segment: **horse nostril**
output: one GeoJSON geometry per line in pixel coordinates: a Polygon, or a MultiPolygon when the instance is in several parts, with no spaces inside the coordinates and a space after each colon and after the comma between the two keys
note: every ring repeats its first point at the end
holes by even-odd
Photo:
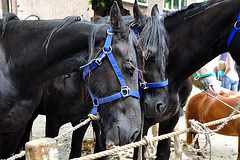
{"type": "Polygon", "coordinates": [[[136,130],[132,136],[131,138],[131,142],[133,142],[137,137],[139,133],[139,130],[136,129],[136,130]]]}
{"type": "Polygon", "coordinates": [[[213,91],[215,90],[213,85],[211,84],[210,83],[209,88],[212,92],[213,91]]]}
{"type": "Polygon", "coordinates": [[[160,103],[160,102],[156,104],[156,109],[157,113],[160,113],[162,110],[163,103],[160,103]]]}

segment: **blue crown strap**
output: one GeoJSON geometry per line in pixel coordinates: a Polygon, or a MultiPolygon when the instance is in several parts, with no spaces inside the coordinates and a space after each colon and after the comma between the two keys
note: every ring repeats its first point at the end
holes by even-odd
{"type": "Polygon", "coordinates": [[[138,38],[138,25],[136,24],[134,31],[136,38],[138,38]]]}
{"type": "Polygon", "coordinates": [[[103,51],[106,52],[108,52],[111,45],[113,30],[112,32],[112,28],[111,28],[107,30],[107,36],[104,47],[103,51]]]}
{"type": "Polygon", "coordinates": [[[231,33],[227,42],[228,48],[229,48],[231,42],[237,31],[239,31],[240,33],[240,26],[239,28],[235,25],[238,25],[236,24],[240,22],[240,12],[237,20],[235,24],[234,23],[234,27],[231,33]]]}
{"type": "Polygon", "coordinates": [[[109,53],[107,53],[107,55],[112,66],[114,70],[119,81],[122,88],[127,86],[126,85],[126,84],[124,80],[117,64],[111,52],[109,53]]]}
{"type": "Polygon", "coordinates": [[[160,20],[165,19],[163,18],[168,17],[166,15],[162,14],[159,16],[160,20]]]}
{"type": "Polygon", "coordinates": [[[149,88],[154,88],[163,87],[167,85],[168,85],[168,78],[167,80],[162,82],[156,83],[146,83],[146,86],[149,88]]]}

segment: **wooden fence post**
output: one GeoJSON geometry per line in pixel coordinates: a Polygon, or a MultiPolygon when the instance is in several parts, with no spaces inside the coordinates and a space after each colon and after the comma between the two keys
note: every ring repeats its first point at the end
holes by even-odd
{"type": "Polygon", "coordinates": [[[58,160],[59,156],[58,151],[58,145],[57,141],[51,138],[43,138],[41,139],[37,139],[26,143],[25,146],[25,154],[26,160],[58,160]]]}

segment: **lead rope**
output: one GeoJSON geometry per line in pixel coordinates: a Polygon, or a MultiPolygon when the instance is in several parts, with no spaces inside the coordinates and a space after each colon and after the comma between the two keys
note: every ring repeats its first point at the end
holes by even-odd
{"type": "MultiPolygon", "coordinates": [[[[214,96],[211,94],[203,90],[201,91],[216,99],[230,108],[234,110],[236,109],[223,101],[219,99],[215,96],[214,96]]],[[[238,113],[240,113],[240,111],[237,110],[238,113]]]]}
{"type": "MultiPolygon", "coordinates": [[[[140,139],[142,139],[143,135],[144,119],[144,114],[142,111],[141,117],[142,121],[141,128],[140,139]]],[[[138,156],[137,160],[142,160],[142,146],[139,146],[138,152],[138,156]]]]}

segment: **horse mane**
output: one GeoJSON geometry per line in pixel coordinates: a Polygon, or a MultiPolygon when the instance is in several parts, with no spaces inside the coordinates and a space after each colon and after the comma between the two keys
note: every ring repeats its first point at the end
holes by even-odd
{"type": "Polygon", "coordinates": [[[31,17],[34,17],[38,19],[36,20],[40,20],[40,17],[36,15],[30,15],[23,20],[26,20],[31,17]]]}
{"type": "MultiPolygon", "coordinates": [[[[139,38],[140,45],[142,46],[144,53],[147,53],[149,49],[153,46],[157,46],[157,50],[162,54],[158,54],[159,58],[162,60],[167,59],[169,53],[168,46],[167,32],[166,31],[162,21],[157,17],[153,16],[147,18],[147,22],[140,35],[139,38]]],[[[144,58],[146,59],[150,56],[148,55],[144,55],[144,58]]],[[[165,66],[161,66],[164,67],[163,70],[165,69],[165,66]]]]}
{"type": "Polygon", "coordinates": [[[47,51],[49,44],[51,40],[56,34],[57,33],[66,27],[75,22],[77,22],[81,20],[82,19],[78,16],[69,16],[65,18],[58,24],[58,25],[54,27],[52,31],[50,32],[43,45],[44,46],[45,46],[46,52],[47,54],[47,51]]]}
{"type": "Polygon", "coordinates": [[[2,37],[5,32],[6,26],[9,21],[14,20],[19,20],[19,19],[16,14],[12,13],[8,13],[10,14],[7,14],[5,18],[1,21],[2,31],[2,37]]]}
{"type": "MultiPolygon", "coordinates": [[[[89,57],[90,59],[94,57],[95,58],[101,53],[101,49],[100,52],[99,50],[97,54],[94,53],[95,49],[95,42],[96,36],[98,32],[101,28],[109,26],[110,25],[108,25],[104,23],[102,24],[98,24],[94,25],[94,27],[91,33],[91,36],[89,42],[88,40],[89,46],[89,51],[90,55],[89,57]]],[[[107,35],[107,34],[108,33],[104,34],[107,35]]],[[[109,28],[110,30],[110,27],[109,28]]]]}
{"type": "Polygon", "coordinates": [[[170,14],[166,15],[165,19],[166,18],[170,18],[176,16],[174,15],[178,15],[182,13],[185,13],[185,17],[184,19],[186,20],[191,18],[197,15],[203,13],[206,8],[217,3],[225,1],[223,0],[208,0],[208,1],[197,3],[193,3],[187,7],[181,9],[170,14]]]}

